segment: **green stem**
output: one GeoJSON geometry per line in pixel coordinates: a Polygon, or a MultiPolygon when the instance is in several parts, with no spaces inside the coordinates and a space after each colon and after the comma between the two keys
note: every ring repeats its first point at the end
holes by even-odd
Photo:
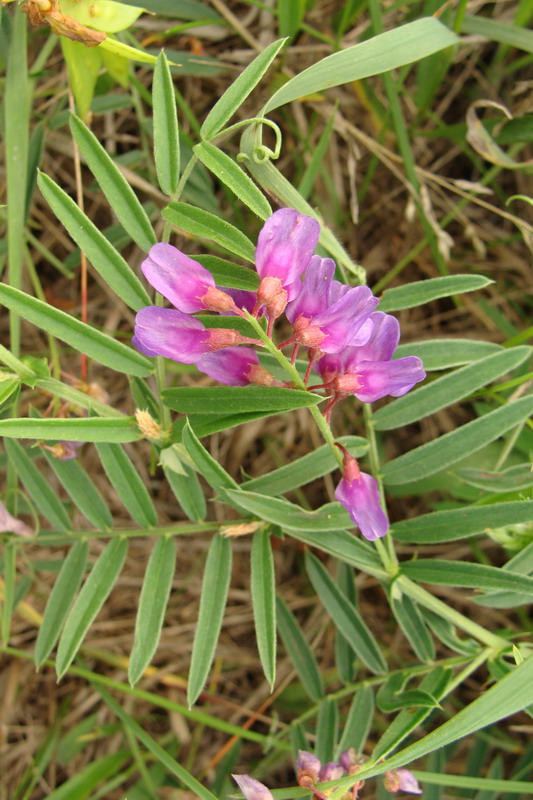
{"type": "Polygon", "coordinates": [[[509,641],[488,631],[483,627],[454,609],[449,605],[435,597],[420,586],[412,581],[404,575],[400,575],[396,580],[396,585],[410,598],[467,633],[488,647],[497,652],[510,647],[509,641]]]}

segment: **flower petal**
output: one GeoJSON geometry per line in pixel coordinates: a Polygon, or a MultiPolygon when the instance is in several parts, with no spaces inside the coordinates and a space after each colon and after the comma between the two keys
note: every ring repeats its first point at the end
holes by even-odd
{"type": "Polygon", "coordinates": [[[348,511],[352,520],[359,528],[364,537],[371,541],[386,535],[389,526],[387,518],[381,506],[377,482],[372,476],[361,472],[359,478],[349,482],[343,478],[340,482],[335,492],[335,497],[348,511]]]}
{"type": "Polygon", "coordinates": [[[232,774],[233,778],[239,787],[246,800],[273,800],[273,797],[271,793],[265,785],[247,775],[238,775],[232,774]]]}
{"type": "Polygon", "coordinates": [[[330,287],[335,271],[335,262],[331,259],[313,255],[305,271],[301,285],[295,284],[292,289],[299,290],[296,296],[288,305],[286,309],[286,316],[292,324],[299,315],[311,318],[327,307],[330,287]]]}
{"type": "Polygon", "coordinates": [[[354,394],[363,402],[373,402],[388,395],[398,397],[404,395],[418,382],[424,379],[426,375],[422,362],[418,357],[412,356],[391,361],[383,362],[363,362],[358,365],[356,371],[359,378],[360,387],[354,394]]]}
{"type": "Polygon", "coordinates": [[[151,356],[160,355],[187,364],[195,363],[210,350],[207,344],[209,333],[200,321],[193,317],[174,309],[167,309],[154,306],[147,306],[137,313],[135,325],[135,334],[132,340],[135,346],[144,353],[151,356]]]}
{"type": "Polygon", "coordinates": [[[250,384],[247,374],[251,367],[259,364],[257,353],[249,348],[227,347],[227,348],[205,355],[196,364],[197,368],[215,380],[227,385],[243,386],[250,384]]]}
{"type": "MultiPolygon", "coordinates": [[[[283,288],[287,288],[296,282],[307,266],[317,244],[320,232],[320,227],[318,221],[312,217],[303,215],[291,208],[282,208],[269,217],[259,234],[256,252],[256,268],[260,277],[276,277],[280,278],[283,288]]],[[[297,291],[289,291],[289,300],[296,295],[297,291]]]]}
{"type": "Polygon", "coordinates": [[[215,287],[215,282],[212,274],[201,265],[173,246],[165,243],[157,243],[150,249],[148,258],[140,265],[146,278],[152,286],[179,310],[185,313],[194,313],[205,309],[205,305],[199,298],[203,296],[209,287],[215,287]]]}

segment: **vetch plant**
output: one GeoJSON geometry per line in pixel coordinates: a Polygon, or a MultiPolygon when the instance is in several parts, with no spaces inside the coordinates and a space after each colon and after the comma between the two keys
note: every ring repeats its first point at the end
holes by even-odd
{"type": "MultiPolygon", "coordinates": [[[[166,780],[205,800],[230,795],[230,773],[247,800],[270,800],[276,766],[296,762],[296,784],[283,788],[283,797],[357,798],[376,776],[387,791],[420,794],[420,785],[527,796],[531,748],[497,723],[533,705],[531,638],[524,611],[533,596],[532,542],[521,537],[510,558],[486,542],[486,529],[520,531],[533,522],[530,467],[531,437],[527,326],[494,342],[467,337],[471,310],[464,294],[486,290],[493,282],[481,273],[445,274],[434,214],[428,207],[402,122],[397,83],[389,73],[417,61],[427,76],[428,58],[456,55],[462,42],[447,24],[429,16],[380,34],[380,4],[368,4],[375,35],[330,55],[266,92],[266,101],[255,117],[243,118],[243,107],[287,43],[282,38],[263,49],[193,127],[193,139],[177,123],[193,113],[176,89],[165,53],[158,56],[151,92],[136,90],[154,119],[143,127],[142,181],[75,114],[70,117],[71,137],[121,228],[105,232],[49,174],[38,173],[41,196],[80,252],[84,252],[119,312],[113,332],[102,315],[85,320],[48,302],[38,274],[22,248],[29,168],[9,129],[6,146],[21,174],[8,168],[8,270],[0,287],[0,302],[9,313],[10,344],[0,344],[0,420],[6,481],[0,509],[3,558],[1,630],[4,656],[77,678],[98,695],[124,745],[64,781],[56,794],[129,791],[132,774],[138,777],[137,796],[155,796],[166,780]],[[343,226],[316,211],[308,176],[286,178],[274,163],[285,147],[281,123],[269,118],[273,110],[382,73],[406,175],[438,275],[384,289],[400,268],[373,284],[334,234],[343,226]],[[263,467],[268,437],[258,439],[253,455],[230,467],[214,444],[227,441],[235,427],[299,411],[299,449],[273,454],[280,462],[263,467]],[[90,646],[91,627],[127,569],[140,566],[131,585],[137,591],[132,645],[119,654],[90,646]],[[258,660],[266,680],[236,722],[227,722],[217,696],[232,686],[231,705],[247,680],[256,687],[257,670],[234,654],[240,642],[222,631],[247,596],[247,565],[258,660]],[[152,733],[144,702],[225,739],[206,769],[170,733],[152,733]],[[401,344],[397,314],[423,319],[422,306],[442,300],[460,312],[465,338],[428,336],[401,344]],[[471,775],[458,775],[445,762],[460,741],[470,744],[487,728],[487,742],[504,740],[508,761],[485,762],[473,746],[471,775]],[[200,583],[198,609],[171,639],[177,674],[157,673],[168,603],[176,620],[200,583]],[[21,340],[21,319],[45,332],[49,350],[44,358],[21,340]],[[79,354],[88,359],[103,385],[120,387],[119,401],[84,376],[71,380],[79,354]],[[32,627],[12,642],[9,631],[19,612],[32,627]],[[30,513],[41,522],[38,535],[22,520],[30,513]],[[282,680],[277,673],[279,643],[285,655],[282,680]],[[150,552],[145,566],[130,541],[150,552]],[[217,680],[206,686],[217,651],[217,680]],[[276,139],[272,148],[262,142],[267,127],[276,139]],[[125,711],[121,695],[129,695],[135,711],[125,711]],[[42,554],[29,571],[30,555],[41,548],[42,554]],[[107,676],[100,662],[124,673],[107,676]],[[34,293],[21,278],[25,264],[34,293]],[[177,693],[166,696],[165,680],[177,693]],[[183,566],[190,549],[195,561],[183,566]]],[[[25,21],[16,10],[6,78],[7,98],[25,97],[19,70],[25,47],[25,21]]],[[[299,30],[299,16],[287,18],[280,3],[279,26],[291,37],[299,30]]],[[[41,761],[32,767],[22,791],[41,773],[41,761]]],[[[334,126],[330,124],[318,151],[324,154],[334,126]]],[[[487,301],[482,313],[499,319],[487,301]]]]}

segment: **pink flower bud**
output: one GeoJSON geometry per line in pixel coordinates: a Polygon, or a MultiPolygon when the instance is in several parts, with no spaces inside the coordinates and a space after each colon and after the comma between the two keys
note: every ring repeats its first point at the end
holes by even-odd
{"type": "Polygon", "coordinates": [[[247,775],[238,775],[232,774],[233,778],[239,787],[246,800],[273,800],[273,797],[269,789],[263,784],[247,775]]]}

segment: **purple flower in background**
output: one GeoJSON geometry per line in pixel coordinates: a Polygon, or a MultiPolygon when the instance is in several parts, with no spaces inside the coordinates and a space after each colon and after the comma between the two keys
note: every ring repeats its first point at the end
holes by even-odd
{"type": "Polygon", "coordinates": [[[246,800],[273,800],[273,797],[269,789],[263,784],[247,775],[238,775],[232,774],[233,778],[239,787],[246,800]]]}
{"type": "Polygon", "coordinates": [[[352,456],[345,452],[344,458],[343,477],[336,489],[335,494],[336,499],[346,508],[352,520],[358,527],[365,538],[372,541],[386,535],[389,525],[387,517],[380,505],[380,499],[377,482],[373,477],[365,473],[360,472],[356,459],[352,456]]]}
{"type": "Polygon", "coordinates": [[[403,791],[413,794],[423,794],[417,780],[411,771],[404,768],[385,772],[384,784],[386,789],[391,792],[403,791]]]}
{"type": "Polygon", "coordinates": [[[308,787],[313,785],[318,781],[321,768],[321,763],[318,757],[307,751],[299,750],[296,762],[296,772],[299,785],[308,787]]]}
{"type": "Polygon", "coordinates": [[[0,532],[8,532],[25,537],[30,537],[34,535],[34,531],[30,527],[20,520],[12,516],[2,502],[0,500],[0,532]]]}
{"type": "Polygon", "coordinates": [[[150,356],[164,356],[185,364],[194,364],[208,353],[223,348],[245,343],[260,343],[255,340],[243,336],[233,329],[213,328],[208,330],[200,320],[174,309],[167,309],[154,306],[147,306],[139,311],[136,316],[135,333],[132,342],[143,354],[150,356]]]}
{"type": "Polygon", "coordinates": [[[342,777],[344,774],[344,769],[342,765],[338,763],[334,762],[329,762],[321,767],[319,774],[319,782],[323,782],[335,780],[342,777]]]}
{"type": "Polygon", "coordinates": [[[191,314],[204,310],[223,311],[237,311],[232,297],[216,287],[212,274],[200,264],[170,244],[157,243],[150,249],[148,257],[141,265],[142,270],[149,283],[181,312],[191,314]]]}

